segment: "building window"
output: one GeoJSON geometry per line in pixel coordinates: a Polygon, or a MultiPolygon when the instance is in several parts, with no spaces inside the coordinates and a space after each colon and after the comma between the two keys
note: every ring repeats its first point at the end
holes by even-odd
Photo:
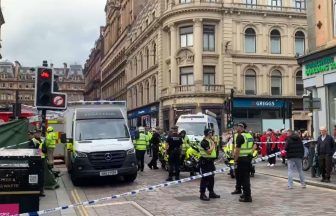
{"type": "Polygon", "coordinates": [[[191,0],[180,0],[180,4],[184,4],[191,3],[193,1],[191,0]]]}
{"type": "Polygon", "coordinates": [[[305,36],[303,32],[301,31],[299,31],[295,33],[295,49],[296,55],[302,56],[305,52],[305,36]]]}
{"type": "Polygon", "coordinates": [[[248,95],[256,95],[256,74],[254,70],[250,69],[246,71],[245,76],[245,94],[248,95]]]}
{"type": "Polygon", "coordinates": [[[180,43],[181,47],[189,47],[193,46],[193,26],[190,26],[186,27],[181,27],[180,30],[180,43]]]}
{"type": "Polygon", "coordinates": [[[138,70],[137,57],[135,57],[134,62],[135,74],[137,75],[138,70]]]}
{"type": "Polygon", "coordinates": [[[153,63],[155,66],[156,62],[156,43],[154,43],[153,48],[153,63]]]}
{"type": "Polygon", "coordinates": [[[279,31],[277,30],[272,30],[270,35],[271,45],[271,54],[281,54],[281,35],[279,31]]]}
{"type": "Polygon", "coordinates": [[[146,103],[149,103],[150,101],[150,86],[148,81],[147,80],[146,87],[146,103]]]}
{"type": "Polygon", "coordinates": [[[153,100],[156,101],[156,100],[157,94],[156,96],[157,92],[156,94],[157,89],[156,80],[154,77],[152,81],[153,83],[153,100]]]}
{"type": "Polygon", "coordinates": [[[206,51],[215,51],[215,26],[211,25],[204,25],[203,28],[203,50],[206,51]]]}
{"type": "Polygon", "coordinates": [[[149,50],[150,49],[146,48],[146,68],[148,69],[150,65],[149,64],[150,55],[149,54],[149,50]]]}
{"type": "Polygon", "coordinates": [[[282,95],[282,76],[280,71],[276,70],[272,72],[271,79],[271,95],[282,95]]]}
{"type": "Polygon", "coordinates": [[[245,30],[245,52],[248,53],[256,53],[256,34],[253,28],[249,28],[245,30]]]}
{"type": "Polygon", "coordinates": [[[140,57],[140,73],[143,72],[143,56],[141,52],[140,57]]]}
{"type": "Polygon", "coordinates": [[[296,95],[298,96],[302,96],[304,92],[304,89],[302,77],[302,71],[298,71],[296,74],[296,95]]]}
{"type": "Polygon", "coordinates": [[[193,67],[184,67],[180,68],[180,85],[192,85],[194,84],[193,67]]]}
{"type": "Polygon", "coordinates": [[[305,10],[306,6],[306,0],[293,0],[293,5],[295,9],[296,7],[296,11],[300,11],[305,10]]]}
{"type": "Polygon", "coordinates": [[[272,7],[270,8],[273,10],[281,10],[282,4],[282,0],[268,0],[268,5],[272,7]]]}
{"type": "Polygon", "coordinates": [[[243,0],[243,3],[245,3],[247,8],[256,8],[257,4],[257,0],[243,0]]]}
{"type": "Polygon", "coordinates": [[[203,84],[206,86],[210,85],[214,85],[215,83],[215,67],[213,66],[204,66],[203,69],[203,84]]]}

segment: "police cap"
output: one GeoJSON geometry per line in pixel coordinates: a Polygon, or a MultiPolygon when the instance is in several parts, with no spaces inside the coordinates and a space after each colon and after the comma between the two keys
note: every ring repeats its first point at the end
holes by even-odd
{"type": "Polygon", "coordinates": [[[212,133],[212,130],[210,129],[205,129],[204,131],[204,135],[207,136],[210,134],[208,133],[212,133]]]}
{"type": "Polygon", "coordinates": [[[247,126],[245,122],[240,122],[240,124],[239,122],[237,126],[243,127],[245,130],[247,127],[247,126]]]}

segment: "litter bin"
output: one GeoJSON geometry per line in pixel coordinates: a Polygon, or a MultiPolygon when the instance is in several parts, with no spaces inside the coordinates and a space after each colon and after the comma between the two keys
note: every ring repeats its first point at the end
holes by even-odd
{"type": "Polygon", "coordinates": [[[11,205],[18,206],[19,212],[17,213],[33,212],[39,210],[39,196],[42,185],[42,160],[38,153],[36,149],[5,149],[0,151],[0,205],[6,206],[11,205]]]}

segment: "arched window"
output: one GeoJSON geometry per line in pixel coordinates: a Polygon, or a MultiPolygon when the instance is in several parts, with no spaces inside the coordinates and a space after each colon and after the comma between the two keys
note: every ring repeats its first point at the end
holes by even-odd
{"type": "Polygon", "coordinates": [[[157,53],[156,48],[156,43],[154,43],[153,48],[153,63],[155,66],[156,62],[156,51],[157,53]]]}
{"type": "Polygon", "coordinates": [[[146,56],[146,69],[148,69],[150,67],[149,62],[150,59],[149,50],[147,47],[145,52],[146,56]]]}
{"type": "Polygon", "coordinates": [[[143,71],[143,56],[141,52],[140,57],[140,73],[144,72],[143,71]]]}
{"type": "Polygon", "coordinates": [[[150,86],[148,80],[146,83],[146,88],[145,86],[146,90],[146,103],[149,103],[150,99],[150,86]]]}
{"type": "Polygon", "coordinates": [[[134,58],[134,63],[135,75],[137,75],[138,71],[137,57],[134,58]]]}
{"type": "Polygon", "coordinates": [[[249,28],[245,30],[245,52],[248,53],[256,53],[256,34],[254,29],[253,28],[249,28]]]}
{"type": "Polygon", "coordinates": [[[299,31],[295,33],[295,54],[300,56],[304,54],[305,52],[305,36],[303,32],[301,31],[299,31]]]}
{"type": "Polygon", "coordinates": [[[256,95],[256,74],[254,70],[250,69],[246,71],[245,76],[245,94],[248,95],[256,95]]]}
{"type": "Polygon", "coordinates": [[[143,97],[144,97],[143,90],[143,86],[141,83],[139,86],[139,106],[142,106],[143,104],[143,100],[144,102],[143,97]]]}
{"type": "Polygon", "coordinates": [[[272,72],[271,79],[271,95],[282,95],[282,76],[280,71],[276,70],[272,72]]]}
{"type": "Polygon", "coordinates": [[[157,89],[156,80],[155,76],[152,80],[153,90],[153,101],[156,101],[156,97],[157,97],[156,93],[157,89]]]}
{"type": "Polygon", "coordinates": [[[135,87],[133,88],[133,92],[134,104],[133,102],[134,106],[133,108],[136,108],[138,105],[137,90],[137,88],[135,87]]]}
{"type": "Polygon", "coordinates": [[[296,74],[296,95],[298,96],[302,96],[304,93],[304,89],[302,77],[302,71],[298,71],[296,74]]]}
{"type": "Polygon", "coordinates": [[[272,30],[270,35],[271,47],[271,54],[281,54],[281,35],[279,31],[275,29],[276,30],[272,30]]]}

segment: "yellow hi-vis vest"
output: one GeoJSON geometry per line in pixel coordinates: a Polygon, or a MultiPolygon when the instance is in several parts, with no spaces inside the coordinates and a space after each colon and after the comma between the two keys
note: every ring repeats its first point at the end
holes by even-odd
{"type": "Polygon", "coordinates": [[[147,148],[149,144],[149,139],[147,135],[143,133],[141,133],[140,132],[139,137],[136,141],[135,139],[135,149],[138,150],[144,150],[144,152],[147,148]]]}
{"type": "MultiPolygon", "coordinates": [[[[213,149],[211,153],[212,154],[208,154],[206,150],[204,148],[200,147],[200,151],[201,157],[206,158],[216,158],[216,148],[213,149]]],[[[210,146],[211,148],[211,146],[213,142],[213,141],[209,139],[205,139],[209,142],[210,146]]]]}
{"type": "Polygon", "coordinates": [[[182,149],[182,153],[184,153],[185,154],[187,150],[190,146],[190,142],[188,136],[185,136],[183,139],[182,149]]]}
{"type": "Polygon", "coordinates": [[[56,146],[57,136],[55,132],[49,132],[48,134],[47,132],[46,139],[47,148],[55,148],[56,146]]]}
{"type": "MultiPolygon", "coordinates": [[[[34,138],[38,144],[38,148],[39,156],[40,154],[41,158],[45,158],[46,155],[44,154],[42,150],[43,146],[43,141],[38,141],[38,140],[34,138]]],[[[34,143],[36,144],[35,141],[34,143]]]]}
{"type": "MultiPolygon", "coordinates": [[[[240,149],[240,153],[239,157],[253,156],[252,155],[253,151],[254,141],[253,136],[249,133],[243,133],[241,134],[244,138],[244,144],[242,144],[240,149]]],[[[237,138],[238,134],[237,133],[234,135],[234,139],[235,145],[237,142],[237,138]]]]}

